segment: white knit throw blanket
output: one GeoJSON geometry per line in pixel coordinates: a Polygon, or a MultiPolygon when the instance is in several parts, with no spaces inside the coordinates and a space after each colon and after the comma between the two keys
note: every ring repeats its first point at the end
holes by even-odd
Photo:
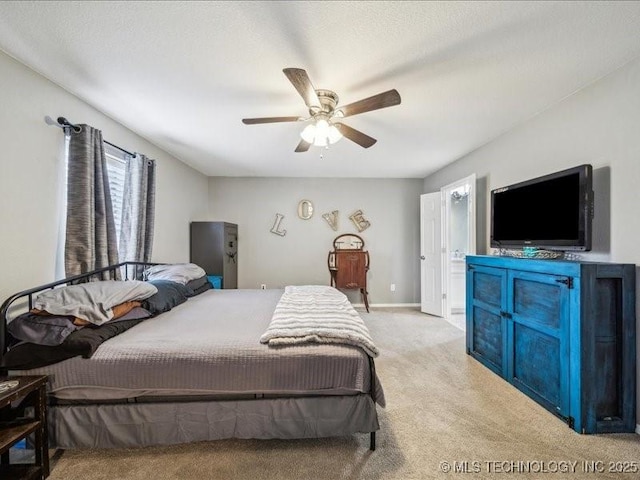
{"type": "Polygon", "coordinates": [[[275,309],[270,325],[260,339],[260,343],[267,343],[271,346],[276,346],[309,343],[335,343],[353,345],[361,348],[372,357],[377,357],[379,353],[370,336],[368,329],[345,295],[333,287],[314,285],[307,286],[286,286],[285,291],[275,309]]]}

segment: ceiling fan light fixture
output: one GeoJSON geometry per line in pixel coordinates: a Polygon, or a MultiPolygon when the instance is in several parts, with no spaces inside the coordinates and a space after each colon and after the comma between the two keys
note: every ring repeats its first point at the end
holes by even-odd
{"type": "Polygon", "coordinates": [[[328,138],[325,136],[316,135],[316,136],[313,143],[314,146],[325,147],[328,145],[328,138]]]}
{"type": "Polygon", "coordinates": [[[327,137],[330,143],[333,144],[340,140],[343,136],[341,132],[339,130],[335,125],[330,125],[327,137]]]}
{"type": "Polygon", "coordinates": [[[342,138],[341,132],[332,124],[322,117],[314,123],[307,125],[300,134],[301,138],[308,143],[316,146],[325,147],[330,144],[334,144],[342,138]]]}
{"type": "Polygon", "coordinates": [[[303,130],[300,134],[301,138],[308,143],[309,143],[313,144],[316,136],[316,126],[313,124],[308,124],[303,130]]]}
{"type": "Polygon", "coordinates": [[[327,136],[329,127],[329,123],[323,118],[321,118],[316,121],[316,131],[317,135],[323,136],[327,136]]]}

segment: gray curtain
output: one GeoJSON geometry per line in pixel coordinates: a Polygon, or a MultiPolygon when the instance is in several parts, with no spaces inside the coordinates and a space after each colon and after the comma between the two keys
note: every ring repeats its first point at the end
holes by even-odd
{"type": "MultiPolygon", "coordinates": [[[[118,254],[115,225],[102,136],[102,132],[87,125],[79,125],[80,131],[68,130],[70,137],[67,164],[67,210],[65,252],[65,272],[68,277],[118,263],[118,254]]],[[[109,279],[117,273],[104,272],[103,279],[109,279]]]]}
{"type": "Polygon", "coordinates": [[[155,161],[137,153],[134,157],[129,158],[127,163],[123,196],[123,207],[119,249],[121,261],[135,261],[146,262],[150,261],[153,243],[155,200],[155,161]]]}

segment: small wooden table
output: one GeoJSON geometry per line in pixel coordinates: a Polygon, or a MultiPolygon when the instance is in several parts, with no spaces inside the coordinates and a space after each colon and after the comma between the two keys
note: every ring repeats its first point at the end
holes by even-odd
{"type": "Polygon", "coordinates": [[[7,391],[0,392],[0,478],[4,480],[15,479],[44,479],[49,476],[50,472],[48,450],[48,439],[46,405],[46,392],[47,376],[42,375],[38,376],[0,376],[0,383],[15,380],[19,382],[17,386],[7,391]],[[10,464],[9,449],[17,443],[32,433],[35,433],[35,464],[10,464]],[[24,407],[34,407],[34,417],[24,417],[24,407]],[[17,406],[11,403],[21,400],[17,406]]]}

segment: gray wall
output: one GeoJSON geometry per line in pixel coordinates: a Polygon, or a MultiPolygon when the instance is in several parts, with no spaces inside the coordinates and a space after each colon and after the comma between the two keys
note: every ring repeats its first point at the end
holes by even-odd
{"type": "MultiPolygon", "coordinates": [[[[371,267],[368,277],[370,303],[419,303],[419,198],[422,188],[422,179],[362,179],[258,178],[211,177],[209,182],[210,198],[210,220],[228,221],[239,225],[239,288],[258,288],[263,283],[272,288],[293,284],[328,284],[327,256],[332,247],[332,240],[341,233],[358,233],[348,216],[358,209],[363,210],[365,218],[371,222],[371,227],[361,233],[371,257],[371,267]],[[300,220],[297,215],[297,206],[301,199],[310,199],[316,210],[311,220],[300,220]],[[339,209],[339,230],[335,233],[322,218],[322,214],[339,209]],[[282,238],[270,232],[277,212],[285,215],[282,226],[288,233],[282,238]],[[390,283],[396,283],[396,292],[390,292],[390,283]]],[[[353,302],[360,303],[358,295],[350,295],[353,302]]]]}
{"type": "MultiPolygon", "coordinates": [[[[478,221],[479,253],[487,252],[489,217],[485,214],[490,207],[488,192],[492,189],[584,163],[591,163],[594,168],[595,213],[594,222],[594,252],[582,254],[585,259],[640,264],[640,212],[640,60],[636,59],[599,81],[569,97],[562,102],[424,180],[424,192],[435,191],[444,185],[473,173],[479,177],[478,221]]],[[[640,289],[636,296],[640,301],[640,289]]]]}
{"type": "Polygon", "coordinates": [[[139,151],[157,160],[156,224],[153,259],[157,261],[188,261],[188,225],[190,219],[204,216],[208,206],[208,178],[187,166],[48,80],[6,55],[0,52],[0,177],[2,184],[2,205],[0,209],[0,263],[2,270],[0,277],[0,299],[18,291],[54,280],[60,207],[59,176],[63,135],[61,130],[43,123],[45,115],[66,117],[75,122],[89,124],[102,130],[104,138],[131,151],[139,151]]]}

